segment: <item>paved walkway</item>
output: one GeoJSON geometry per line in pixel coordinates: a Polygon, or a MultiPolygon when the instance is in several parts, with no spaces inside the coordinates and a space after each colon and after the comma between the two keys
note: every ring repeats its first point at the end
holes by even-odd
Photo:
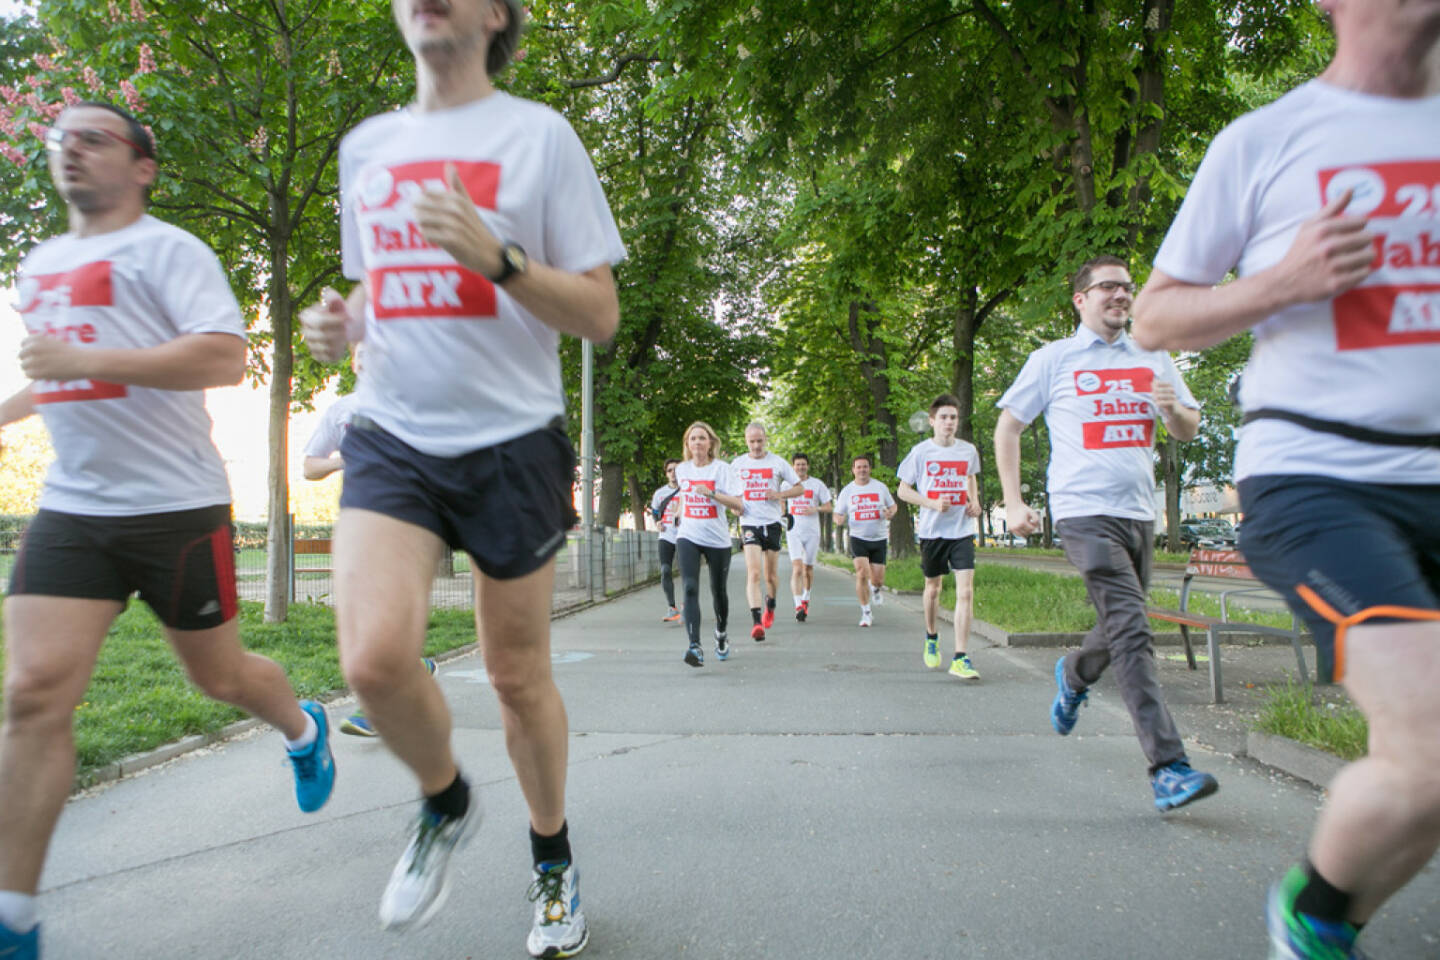
{"type": "MultiPolygon", "coordinates": [[[[1153,811],[1142,759],[1113,685],[1101,682],[1072,737],[1059,739],[1047,725],[1054,651],[974,647],[982,681],[967,685],[921,667],[919,614],[894,601],[878,609],[875,629],[859,630],[849,576],[821,569],[809,624],[783,618],[763,645],[744,638],[743,566],[738,557],[731,580],[736,654],[695,671],[681,663],[683,628],[664,623],[658,586],[555,623],[556,672],[572,717],[570,813],[593,935],[589,959],[937,958],[1238,958],[1264,955],[1262,904],[1266,884],[1298,855],[1320,799],[1316,789],[1198,744],[1192,758],[1222,781],[1219,795],[1164,818],[1153,811]]],[[[488,814],[473,844],[456,856],[451,902],[430,926],[407,935],[385,934],[374,919],[377,901],[415,806],[413,785],[378,743],[337,736],[337,795],[318,815],[297,813],[277,734],[261,732],[72,801],[59,825],[41,900],[49,958],[522,958],[530,906],[523,897],[529,866],[523,804],[505,755],[496,706],[477,658],[443,663],[439,678],[456,714],[455,743],[488,814]]],[[[1372,924],[1365,940],[1378,958],[1440,958],[1440,869],[1434,861],[1372,924]]],[[[1164,659],[1161,670],[1183,731],[1209,743],[1208,718],[1234,715],[1208,706],[1202,676],[1164,659]]]]}

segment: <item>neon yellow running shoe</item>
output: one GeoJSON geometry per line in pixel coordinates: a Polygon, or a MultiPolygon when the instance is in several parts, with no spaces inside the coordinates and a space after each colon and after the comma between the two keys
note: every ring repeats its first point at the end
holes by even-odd
{"type": "Polygon", "coordinates": [[[962,654],[952,660],[948,673],[952,676],[962,679],[972,680],[979,679],[980,675],[973,667],[968,656],[962,654]]]}
{"type": "Polygon", "coordinates": [[[924,665],[928,668],[934,669],[940,666],[940,658],[938,650],[938,637],[931,637],[927,636],[925,640],[924,653],[924,665]]]}

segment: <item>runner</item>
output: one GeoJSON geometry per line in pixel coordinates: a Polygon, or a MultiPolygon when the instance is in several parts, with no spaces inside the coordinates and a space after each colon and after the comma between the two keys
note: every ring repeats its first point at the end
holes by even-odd
{"type": "Polygon", "coordinates": [[[216,256],[193,235],[145,214],[147,191],[158,173],[153,141],[139,120],[108,104],[87,102],[67,107],[46,136],[52,180],[67,204],[69,232],[38,245],[20,265],[19,310],[29,334],[20,347],[20,365],[32,383],[0,405],[0,425],[41,412],[56,453],[36,513],[23,538],[4,605],[6,660],[3,725],[0,729],[0,957],[39,957],[35,896],[52,833],[73,784],[76,757],[73,723],[110,626],[136,591],[162,622],[164,635],[199,690],[265,720],[284,734],[301,810],[311,813],[325,804],[335,782],[326,714],[318,703],[297,701],[283,670],[274,661],[245,651],[240,642],[229,485],[205,407],[204,389],[241,382],[246,360],[245,322],[216,256]]]}
{"type": "Polygon", "coordinates": [[[887,487],[871,476],[873,462],[869,456],[861,454],[852,459],[853,481],[845,486],[835,500],[834,514],[836,524],[850,527],[850,549],[856,576],[856,594],[861,606],[860,628],[873,626],[872,598],[879,605],[883,584],[888,542],[888,522],[899,508],[887,487]]]}
{"type": "MultiPolygon", "coordinates": [[[[303,476],[307,480],[318,481],[344,469],[344,461],[339,452],[342,440],[353,418],[359,397],[358,393],[353,392],[341,396],[326,408],[306,445],[302,465],[303,476]]],[[[351,366],[358,379],[364,370],[363,344],[356,344],[351,357],[351,366]]]]}
{"type": "Polygon", "coordinates": [[[564,426],[558,343],[561,332],[602,341],[617,330],[618,304],[610,268],[625,252],[590,160],[568,122],[548,108],[495,90],[490,79],[515,53],[523,13],[517,0],[393,0],[395,18],[416,62],[417,96],[412,106],[368,119],[348,135],[340,149],[343,272],[358,283],[346,301],[330,291],[301,317],[312,353],[327,363],[342,357],[348,340],[370,344],[358,411],[341,445],[347,474],[335,536],[337,626],[343,671],[382,739],[416,777],[423,797],[408,845],[380,901],[380,920],[389,929],[424,924],[443,903],[450,855],[478,821],[478,802],[451,752],[451,717],[440,688],[417,662],[425,637],[431,581],[445,545],[469,552],[476,570],[477,636],[505,728],[507,746],[529,813],[535,919],[526,945],[533,956],[573,956],[589,941],[565,817],[568,722],[551,670],[549,618],[556,554],[574,520],[571,492],[575,459],[564,426]]]}
{"type": "Polygon", "coordinates": [[[818,554],[820,538],[819,514],[834,511],[829,488],[820,480],[809,475],[809,460],[805,453],[796,453],[792,458],[792,467],[803,490],[787,504],[792,521],[787,536],[788,548],[792,563],[791,586],[795,604],[795,619],[803,623],[808,617],[809,598],[814,576],[814,567],[818,554]]]}
{"type": "Polygon", "coordinates": [[[996,464],[1003,487],[1009,530],[1024,537],[1040,528],[1041,516],[1025,504],[1020,489],[1020,434],[1037,415],[1045,414],[1052,450],[1048,470],[1050,506],[1066,556],[1081,574],[1099,618],[1079,649],[1056,661],[1057,693],[1051,711],[1052,726],[1061,736],[1071,733],[1088,688],[1111,666],[1148,762],[1155,804],[1163,813],[1217,792],[1215,777],[1192,769],[1162,694],[1155,663],[1153,638],[1145,611],[1154,547],[1154,438],[1157,413],[1174,437],[1186,442],[1198,431],[1198,407],[1168,354],[1141,350],[1126,333],[1134,287],[1124,260],[1099,256],[1085,263],[1074,275],[1072,301],[1082,321],[1073,336],[1036,349],[998,404],[1002,409],[995,435],[996,464]]]}
{"type": "Polygon", "coordinates": [[[677,534],[677,553],[681,569],[684,598],[684,623],[688,640],[684,661],[693,667],[703,666],[703,652],[700,642],[699,569],[702,558],[708,567],[716,624],[714,631],[715,651],[718,660],[727,660],[731,652],[727,632],[729,609],[727,582],[732,553],[730,527],[721,505],[743,516],[749,504],[743,499],[743,486],[725,461],[719,459],[720,447],[718,436],[707,423],[697,421],[687,428],[683,446],[687,459],[675,468],[676,483],[681,492],[680,522],[677,534]]]}
{"type": "Polygon", "coordinates": [[[918,528],[925,581],[923,603],[926,634],[923,661],[928,669],[940,666],[936,620],[944,575],[953,569],[955,577],[954,653],[948,673],[960,679],[979,679],[966,650],[972,620],[976,522],[980,514],[978,476],[980,465],[978,449],[956,435],[959,422],[959,400],[948,394],[937,397],[928,408],[933,437],[914,446],[899,467],[898,499],[921,507],[918,528]]]}
{"type": "Polygon", "coordinates": [[[804,491],[795,472],[781,457],[766,451],[768,438],[763,425],[753,422],[746,427],[745,436],[748,452],[736,458],[730,466],[743,487],[747,510],[741,517],[741,534],[747,573],[747,596],[753,621],[750,637],[757,642],[765,640],[767,630],[773,626],[779,584],[778,565],[782,531],[782,502],[804,491]]]}
{"type": "Polygon", "coordinates": [[[651,506],[652,514],[659,526],[659,556],[661,568],[661,581],[667,605],[667,614],[661,619],[665,622],[678,622],[682,617],[675,604],[673,577],[673,563],[676,551],[677,523],[680,506],[675,471],[681,461],[673,458],[665,461],[666,484],[657,489],[652,497],[651,506]]]}
{"type": "Polygon", "coordinates": [[[1273,958],[1360,957],[1355,941],[1362,926],[1433,857],[1440,837],[1440,524],[1440,408],[1435,385],[1440,349],[1440,3],[1352,3],[1323,0],[1337,36],[1336,56],[1319,78],[1231,124],[1213,143],[1161,248],[1149,285],[1137,305],[1136,337],[1148,345],[1200,350],[1253,327],[1254,345],[1239,391],[1245,413],[1234,464],[1245,519],[1242,546],[1251,568],[1305,619],[1321,652],[1369,722],[1369,753],[1333,779],[1304,860],[1271,889],[1267,914],[1273,958]],[[1214,287],[1233,268],[1239,279],[1214,287]]]}

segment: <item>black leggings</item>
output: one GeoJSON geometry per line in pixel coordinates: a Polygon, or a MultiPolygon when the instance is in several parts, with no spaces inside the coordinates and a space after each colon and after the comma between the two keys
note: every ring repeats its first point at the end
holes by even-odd
{"type": "Polygon", "coordinates": [[[699,569],[702,555],[709,569],[711,590],[718,632],[724,633],[728,622],[729,606],[727,583],[732,554],[729,547],[701,547],[681,537],[677,549],[683,585],[684,601],[683,618],[689,643],[700,643],[699,569]]]}
{"type": "Polygon", "coordinates": [[[666,599],[667,606],[671,608],[675,606],[673,575],[673,563],[676,552],[676,544],[662,539],[659,542],[659,557],[662,588],[666,599]]]}

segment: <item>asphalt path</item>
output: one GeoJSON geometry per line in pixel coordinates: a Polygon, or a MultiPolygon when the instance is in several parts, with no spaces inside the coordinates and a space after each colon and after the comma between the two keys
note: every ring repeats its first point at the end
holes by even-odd
{"type": "MultiPolygon", "coordinates": [[[[1220,794],[1167,816],[1154,812],[1142,758],[1114,687],[1102,680],[1069,739],[1049,730],[1054,650],[972,647],[982,681],[968,683],[922,668],[919,614],[894,601],[876,609],[876,627],[860,630],[849,576],[821,568],[808,624],[795,624],[787,610],[764,644],[749,640],[740,557],[730,579],[735,654],[724,664],[713,659],[709,599],[702,587],[707,660],[700,670],[682,664],[683,628],[660,622],[662,599],[655,586],[555,623],[555,667],[572,723],[569,816],[592,938],[588,958],[1222,958],[1263,957],[1265,887],[1300,854],[1320,800],[1318,790],[1242,758],[1193,746],[1193,763],[1219,776],[1220,794]]],[[[380,931],[375,907],[416,806],[414,783],[378,742],[336,736],[339,783],[329,806],[308,817],[296,811],[277,733],[266,731],[195,754],[72,800],[52,846],[41,902],[47,958],[517,958],[525,956],[529,866],[524,807],[505,754],[497,707],[478,657],[444,662],[438,678],[455,712],[454,743],[487,813],[473,843],[455,855],[451,901],[430,926],[403,935],[380,931]]],[[[1378,958],[1440,958],[1440,870],[1434,862],[1372,922],[1364,939],[1378,958]]],[[[1182,664],[1162,659],[1162,677],[1190,683],[1182,664]]]]}

